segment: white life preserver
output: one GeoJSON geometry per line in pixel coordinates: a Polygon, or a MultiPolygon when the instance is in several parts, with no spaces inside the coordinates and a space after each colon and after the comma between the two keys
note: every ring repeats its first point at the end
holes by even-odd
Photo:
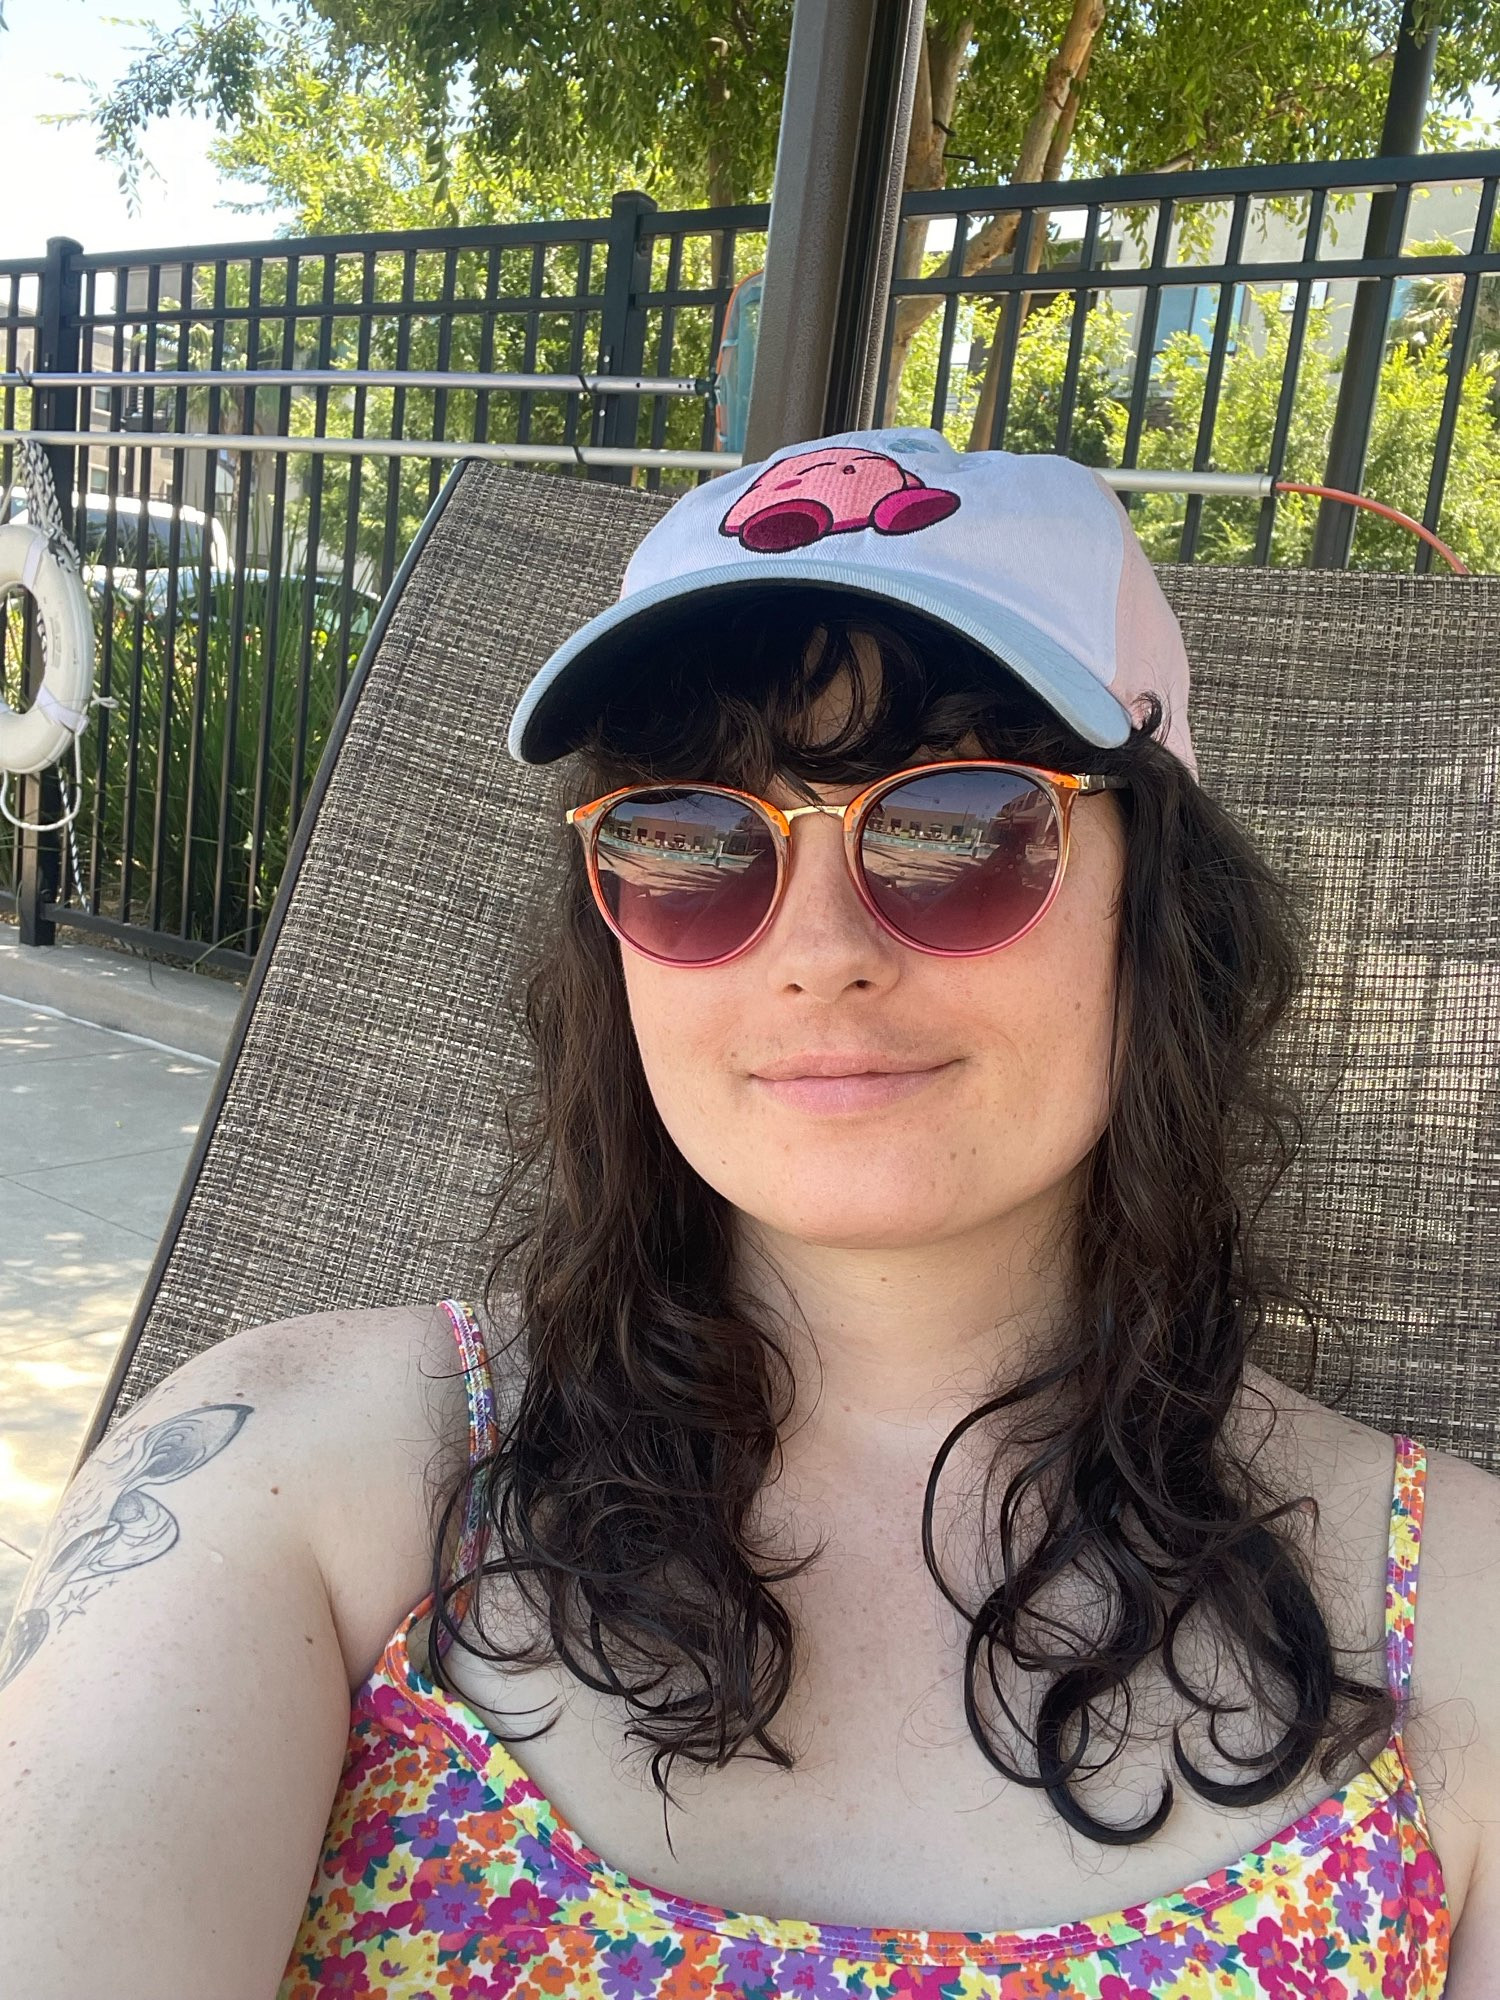
{"type": "Polygon", "coordinates": [[[57,760],[87,725],[94,677],[94,630],[91,604],[83,580],[72,566],[54,554],[45,534],[30,525],[0,524],[0,592],[19,587],[33,596],[42,630],[46,665],[43,680],[28,710],[15,711],[0,696],[0,772],[18,775],[36,774],[57,760]]]}

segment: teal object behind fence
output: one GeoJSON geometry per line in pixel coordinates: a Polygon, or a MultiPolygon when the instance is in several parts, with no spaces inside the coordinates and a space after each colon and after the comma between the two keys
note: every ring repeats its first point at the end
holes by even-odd
{"type": "Polygon", "coordinates": [[[716,363],[715,408],[715,448],[741,454],[744,449],[758,333],[764,273],[758,270],[749,274],[737,284],[726,309],[724,328],[716,363]]]}

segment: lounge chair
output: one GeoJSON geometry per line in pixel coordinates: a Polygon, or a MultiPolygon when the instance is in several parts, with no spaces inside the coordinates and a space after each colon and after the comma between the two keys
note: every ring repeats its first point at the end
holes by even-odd
{"type": "MultiPolygon", "coordinates": [[[[125,1409],[193,1352],[241,1328],[314,1310],[478,1296],[506,1142],[501,1100],[525,1071],[511,966],[552,881],[556,832],[535,809],[553,798],[555,775],[519,769],[504,750],[506,717],[518,687],[569,632],[614,599],[628,555],[670,501],[632,488],[470,462],[453,474],[400,570],[335,724],[178,1198],[83,1452],[125,1409]]],[[[1496,1466],[1500,1373],[1500,579],[1172,566],[1160,572],[1195,661],[1195,731],[1203,780],[1312,891],[1314,975],[1306,1003],[1306,1082],[1318,1103],[1302,1168],[1274,1199],[1268,1241],[1289,1249],[1291,1278],[1322,1294],[1344,1336],[1321,1342],[1312,1383],[1361,1419],[1496,1466]]],[[[1310,1354],[1303,1327],[1290,1310],[1270,1328],[1262,1359],[1300,1380],[1310,1354]]]]}

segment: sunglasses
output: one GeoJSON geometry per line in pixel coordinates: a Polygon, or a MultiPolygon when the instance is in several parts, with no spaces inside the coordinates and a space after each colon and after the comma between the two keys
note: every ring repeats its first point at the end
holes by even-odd
{"type": "Polygon", "coordinates": [[[791,823],[810,813],[841,819],[847,867],[862,903],[882,929],[912,949],[947,958],[981,955],[1015,942],[1040,921],[1060,889],[1067,857],[1071,806],[1077,795],[1126,788],[1125,778],[1066,773],[989,760],[956,760],[921,765],[886,776],[844,805],[809,804],[785,810],[750,793],[715,785],[638,785],[617,790],[565,814],[582,838],[592,895],[604,920],[617,937],[647,958],[672,966],[716,967],[750,949],[771,925],[784,893],[789,871],[791,823]]]}

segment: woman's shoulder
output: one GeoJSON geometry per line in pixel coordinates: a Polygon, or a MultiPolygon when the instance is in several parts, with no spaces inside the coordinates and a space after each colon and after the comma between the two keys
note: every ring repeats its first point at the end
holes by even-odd
{"type": "MultiPolygon", "coordinates": [[[[1415,1497],[1407,1483],[1396,1544],[1413,1597],[1411,1706],[1402,1737],[1453,1893],[1461,1888],[1478,1857],[1479,1840],[1500,1795],[1500,1477],[1416,1437],[1424,1462],[1418,1514],[1411,1513],[1415,1497]]],[[[1271,1447],[1277,1478],[1288,1492],[1312,1493],[1318,1508],[1313,1557],[1328,1595],[1365,1593],[1363,1628],[1367,1641],[1384,1623],[1387,1578],[1377,1551],[1390,1543],[1396,1456],[1394,1438],[1314,1401],[1257,1370],[1247,1374],[1247,1412],[1273,1406],[1276,1419],[1271,1447]]]]}
{"type": "MultiPolygon", "coordinates": [[[[469,1402],[457,1329],[442,1301],[314,1311],[244,1329],[188,1365],[220,1373],[227,1367],[272,1386],[286,1463],[296,1465],[307,1537],[327,1586],[351,1687],[356,1687],[376,1664],[394,1629],[431,1587],[434,1493],[463,1469],[470,1447],[469,1402]]],[[[498,1405],[506,1375],[502,1327],[471,1307],[491,1361],[498,1405]]]]}
{"type": "Polygon", "coordinates": [[[234,1366],[251,1365],[278,1384],[282,1405],[326,1433],[331,1451],[367,1456],[389,1445],[397,1449],[436,1442],[466,1444],[468,1399],[459,1322],[466,1318],[478,1332],[489,1364],[498,1410],[508,1402],[506,1386],[514,1376],[505,1303],[496,1315],[455,1298],[418,1303],[324,1309],[253,1326],[231,1336],[203,1356],[235,1357],[234,1366]]]}
{"type": "MultiPolygon", "coordinates": [[[[1313,1398],[1257,1367],[1248,1367],[1239,1417],[1248,1440],[1266,1435],[1271,1455],[1284,1470],[1299,1469],[1330,1490],[1381,1492],[1389,1503],[1394,1479],[1395,1437],[1313,1398]]],[[[1500,1478],[1467,1460],[1434,1447],[1418,1435],[1412,1439],[1425,1461],[1424,1489],[1429,1493],[1441,1491],[1441,1505],[1485,1514],[1500,1502],[1500,1478]]]]}
{"type": "MultiPolygon", "coordinates": [[[[1263,1438],[1273,1483],[1286,1491],[1311,1492],[1319,1508],[1319,1538],[1343,1546],[1361,1537],[1358,1524],[1389,1526],[1396,1495],[1396,1438],[1311,1398],[1256,1368],[1246,1372],[1242,1443],[1263,1438]]],[[[1417,1436],[1423,1468],[1416,1552],[1423,1638],[1434,1638],[1433,1628],[1447,1619],[1451,1605],[1465,1604],[1464,1630],[1476,1625],[1483,1607],[1500,1619],[1500,1477],[1417,1436]]]]}

